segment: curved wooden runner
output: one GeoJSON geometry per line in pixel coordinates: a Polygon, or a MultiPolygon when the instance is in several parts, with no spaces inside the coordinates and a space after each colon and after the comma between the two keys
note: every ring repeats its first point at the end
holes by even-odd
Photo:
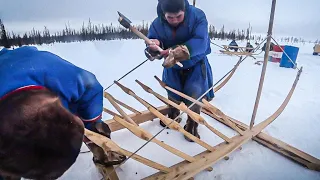
{"type": "Polygon", "coordinates": [[[291,98],[294,91],[298,82],[300,75],[302,71],[302,67],[298,72],[295,80],[290,91],[284,101],[277,110],[277,111],[265,120],[252,128],[252,130],[249,129],[245,131],[244,135],[242,136],[239,135],[232,138],[232,142],[228,144],[225,143],[219,144],[219,146],[215,148],[217,150],[204,155],[196,161],[196,162],[180,166],[169,173],[164,175],[153,176],[144,179],[158,179],[156,180],[164,179],[181,180],[188,179],[192,177],[204,169],[210,166],[215,163],[219,160],[231,153],[243,144],[249,140],[256,136],[266,127],[276,119],[283,111],[291,98]]]}
{"type": "Polygon", "coordinates": [[[226,85],[227,83],[231,78],[234,74],[237,69],[242,61],[242,57],[240,57],[239,61],[238,61],[231,72],[228,76],[228,77],[225,78],[225,80],[215,87],[214,90],[215,93],[219,91],[222,87],[226,85]]]}

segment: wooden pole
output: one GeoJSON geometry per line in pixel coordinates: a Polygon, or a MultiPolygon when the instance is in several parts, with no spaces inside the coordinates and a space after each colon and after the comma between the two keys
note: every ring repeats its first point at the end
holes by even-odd
{"type": "Polygon", "coordinates": [[[250,130],[253,127],[256,116],[259,103],[263,86],[266,70],[268,59],[270,48],[271,38],[273,26],[275,10],[276,2],[276,0],[272,0],[272,4],[270,16],[269,24],[267,41],[266,45],[266,49],[264,57],[264,61],[261,73],[259,85],[256,98],[254,107],[250,124],[250,130]]]}

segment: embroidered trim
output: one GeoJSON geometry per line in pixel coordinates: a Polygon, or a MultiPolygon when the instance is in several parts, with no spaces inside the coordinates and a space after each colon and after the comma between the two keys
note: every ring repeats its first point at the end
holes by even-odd
{"type": "Polygon", "coordinates": [[[9,92],[2,97],[1,96],[0,101],[8,97],[9,96],[19,92],[30,90],[35,90],[46,89],[45,87],[37,85],[28,85],[30,86],[26,86],[18,88],[10,92],[9,92]]]}
{"type": "Polygon", "coordinates": [[[81,118],[82,121],[87,122],[94,122],[101,118],[102,116],[102,114],[100,114],[100,115],[94,118],[90,119],[83,119],[81,118]]]}

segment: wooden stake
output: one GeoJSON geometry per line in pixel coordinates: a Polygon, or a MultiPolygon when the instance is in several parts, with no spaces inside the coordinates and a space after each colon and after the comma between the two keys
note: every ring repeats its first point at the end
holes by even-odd
{"type": "MultiPolygon", "coordinates": [[[[143,114],[138,114],[138,115],[134,113],[135,114],[130,114],[129,116],[136,124],[140,124],[146,122],[146,121],[150,121],[156,118],[158,118],[148,110],[147,110],[140,112],[143,114]]],[[[109,120],[104,120],[105,123],[108,124],[109,127],[112,132],[114,132],[122,129],[125,128],[124,126],[117,122],[113,119],[107,119],[109,120]]],[[[157,110],[163,114],[168,114],[169,110],[168,106],[166,105],[164,106],[157,107],[157,110]]],[[[121,117],[120,115],[117,116],[121,117]]]]}
{"type": "Polygon", "coordinates": [[[129,110],[134,113],[139,114],[141,114],[141,112],[139,112],[139,111],[124,103],[118,100],[113,97],[113,100],[120,105],[125,108],[129,110]]]}
{"type": "Polygon", "coordinates": [[[103,108],[103,111],[113,116],[117,116],[122,117],[122,116],[106,108],[103,108]]]}
{"type": "Polygon", "coordinates": [[[126,120],[132,124],[137,125],[135,126],[139,126],[120,108],[114,100],[114,99],[109,93],[105,92],[104,93],[104,97],[108,99],[109,101],[116,109],[126,120]]]}
{"type": "Polygon", "coordinates": [[[273,26],[275,10],[276,2],[276,0],[272,0],[272,4],[270,18],[269,22],[268,35],[267,39],[266,48],[264,56],[264,61],[261,73],[259,85],[256,98],[254,107],[251,119],[250,125],[250,129],[252,129],[256,117],[257,111],[259,104],[263,86],[268,61],[270,48],[271,38],[273,26]]]}
{"type": "Polygon", "coordinates": [[[186,113],[196,122],[200,124],[204,125],[210,130],[221,138],[228,142],[228,143],[231,142],[230,138],[229,138],[214,128],[205,121],[203,117],[202,117],[198,114],[192,111],[183,103],[182,103],[179,105],[168,99],[155,92],[149,87],[137,80],[135,81],[146,91],[152,94],[162,101],[166,103],[167,104],[169,104],[175,108],[176,108],[186,113]]]}

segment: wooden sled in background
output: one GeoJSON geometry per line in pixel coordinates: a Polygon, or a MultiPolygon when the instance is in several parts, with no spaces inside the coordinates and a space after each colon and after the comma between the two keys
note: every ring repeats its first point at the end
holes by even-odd
{"type": "MultiPolygon", "coordinates": [[[[105,92],[104,97],[111,103],[118,113],[112,111],[104,108],[105,112],[111,114],[113,118],[105,121],[113,132],[125,128],[130,131],[133,135],[138,137],[146,141],[151,140],[150,143],[155,143],[160,147],[170,152],[174,156],[178,156],[185,160],[171,167],[167,167],[154,161],[135,154],[131,158],[145,165],[158,170],[158,172],[143,179],[193,179],[194,176],[204,170],[208,171],[212,171],[212,165],[228,155],[240,147],[251,139],[312,170],[320,171],[320,160],[262,132],[260,132],[276,119],[283,111],[287,105],[294,91],[299,79],[302,69],[298,73],[290,91],[284,101],[275,113],[259,124],[256,125],[250,130],[248,126],[235,119],[230,117],[214,106],[210,103],[204,100],[200,102],[166,85],[156,77],[156,78],[163,88],[179,95],[201,106],[204,114],[208,115],[214,119],[233,129],[238,135],[230,138],[207,123],[201,115],[193,113],[184,103],[176,104],[165,97],[160,95],[148,86],[137,80],[136,81],[146,92],[153,95],[165,104],[164,106],[156,107],[140,97],[131,90],[118,82],[115,82],[123,92],[134,98],[148,109],[141,112],[133,108],[118,100],[110,94],[105,92]],[[191,156],[155,138],[147,131],[138,125],[156,118],[158,118],[172,130],[177,131],[191,139],[200,146],[204,147],[207,150],[195,156],[191,156]],[[210,145],[189,133],[185,131],[180,124],[167,117],[169,110],[169,105],[173,106],[189,115],[192,119],[200,124],[205,126],[213,133],[225,141],[215,146],[210,145]],[[128,116],[120,106],[134,112],[128,116]]],[[[132,155],[132,153],[118,146],[115,142],[108,138],[85,129],[85,135],[92,141],[101,147],[106,151],[111,150],[122,154],[128,157],[132,155]]],[[[103,174],[105,179],[118,179],[114,170],[111,176],[107,177],[111,172],[103,174]]],[[[218,91],[222,86],[218,85],[218,91]]]]}
{"type": "Polygon", "coordinates": [[[254,56],[259,54],[254,54],[254,52],[248,52],[245,50],[253,50],[254,48],[245,47],[235,46],[231,46],[223,45],[224,50],[218,50],[223,54],[230,55],[230,56],[234,55],[239,56],[248,56],[253,58],[256,59],[254,56]],[[229,48],[238,48],[238,52],[232,50],[229,48]]]}

